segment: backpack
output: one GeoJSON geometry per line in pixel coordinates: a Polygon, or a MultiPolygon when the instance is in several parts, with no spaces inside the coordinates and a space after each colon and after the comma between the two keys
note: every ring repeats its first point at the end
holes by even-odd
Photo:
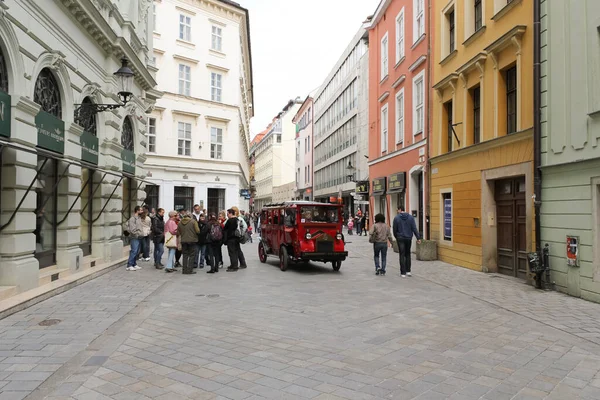
{"type": "Polygon", "coordinates": [[[209,235],[208,235],[211,242],[218,242],[222,241],[223,237],[223,234],[221,226],[219,224],[215,224],[211,226],[210,230],[209,235]]]}
{"type": "Polygon", "coordinates": [[[238,218],[238,224],[237,228],[235,232],[235,237],[239,238],[241,243],[243,244],[246,242],[247,238],[246,234],[247,230],[247,225],[243,218],[238,218]]]}

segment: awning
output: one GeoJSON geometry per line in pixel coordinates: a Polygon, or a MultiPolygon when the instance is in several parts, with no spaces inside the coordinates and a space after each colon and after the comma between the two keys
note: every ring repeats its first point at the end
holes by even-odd
{"type": "MultiPolygon", "coordinates": [[[[125,176],[141,183],[138,186],[138,191],[143,183],[152,184],[151,182],[134,176],[130,174],[107,170],[100,168],[96,165],[91,164],[84,161],[64,158],[61,154],[49,152],[38,148],[33,148],[11,142],[0,140],[0,158],[5,148],[10,148],[41,156],[45,158],[40,168],[36,169],[36,173],[15,209],[6,223],[0,226],[0,231],[4,230],[13,220],[20,209],[25,199],[33,187],[41,172],[49,159],[53,159],[59,161],[67,163],[67,165],[59,176],[53,188],[53,192],[55,192],[59,184],[67,173],[68,169],[71,165],[75,165],[96,171],[104,174],[100,182],[101,183],[108,174],[119,178],[119,181],[109,196],[97,217],[92,220],[92,223],[96,222],[100,217],[106,208],[125,176]]],[[[63,219],[58,222],[57,226],[62,224],[67,218],[77,201],[82,195],[88,184],[87,181],[66,213],[63,219]]],[[[87,203],[82,207],[82,211],[86,209],[90,201],[92,201],[96,192],[100,186],[100,183],[94,190],[87,203]]],[[[46,206],[43,203],[42,207],[46,206]]]]}

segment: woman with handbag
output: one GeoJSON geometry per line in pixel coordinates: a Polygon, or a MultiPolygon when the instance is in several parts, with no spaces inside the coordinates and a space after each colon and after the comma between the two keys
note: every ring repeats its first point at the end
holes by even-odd
{"type": "Polygon", "coordinates": [[[388,243],[392,244],[394,240],[389,226],[385,223],[385,219],[384,215],[380,213],[375,216],[375,223],[372,227],[369,233],[369,242],[373,243],[374,259],[376,275],[385,275],[386,271],[386,262],[388,243]],[[381,264],[380,261],[380,254],[381,256],[381,264]]]}
{"type": "Polygon", "coordinates": [[[169,214],[169,219],[165,225],[165,246],[168,251],[168,259],[166,267],[164,272],[170,273],[175,271],[174,265],[176,252],[178,248],[177,231],[177,212],[172,210],[169,214]]]}

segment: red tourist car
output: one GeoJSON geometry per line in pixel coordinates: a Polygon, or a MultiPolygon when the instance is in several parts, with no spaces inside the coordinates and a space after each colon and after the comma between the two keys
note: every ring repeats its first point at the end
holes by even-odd
{"type": "Polygon", "coordinates": [[[344,237],[342,233],[342,205],[303,201],[291,201],[286,203],[270,204],[262,209],[260,217],[260,239],[258,247],[260,261],[266,263],[268,255],[277,256],[280,260],[280,269],[285,272],[290,261],[307,263],[311,261],[331,262],[334,270],[339,271],[343,260],[349,255],[345,248],[344,237]]]}

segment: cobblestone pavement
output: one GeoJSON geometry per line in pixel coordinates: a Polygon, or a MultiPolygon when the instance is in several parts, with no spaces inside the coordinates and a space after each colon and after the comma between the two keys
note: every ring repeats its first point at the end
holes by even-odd
{"type": "Polygon", "coordinates": [[[373,272],[369,245],[365,237],[353,237],[348,247],[351,255],[338,274],[324,265],[292,266],[286,273],[280,272],[275,259],[260,265],[256,255],[256,243],[243,246],[250,268],[233,273],[185,275],[163,273],[147,266],[137,273],[119,269],[0,321],[0,400],[9,399],[258,399],[558,399],[600,399],[600,346],[596,343],[600,329],[600,306],[556,293],[539,292],[515,280],[469,271],[439,263],[414,263],[414,278],[400,278],[397,274],[397,257],[391,252],[387,277],[376,277],[373,272]]]}

